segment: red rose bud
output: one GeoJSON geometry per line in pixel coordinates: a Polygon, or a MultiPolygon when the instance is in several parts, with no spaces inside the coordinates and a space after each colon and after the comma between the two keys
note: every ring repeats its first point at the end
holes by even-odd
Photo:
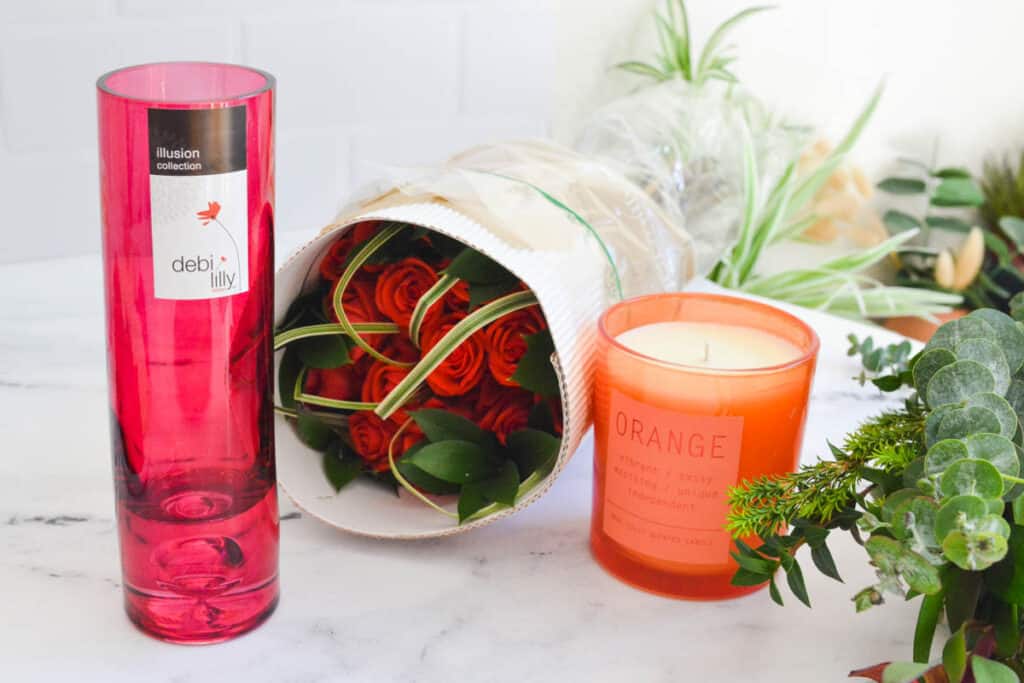
{"type": "Polygon", "coordinates": [[[502,445],[506,445],[508,434],[527,428],[530,413],[533,403],[533,395],[523,390],[507,388],[496,393],[493,399],[485,404],[482,400],[480,407],[484,410],[479,415],[478,426],[494,433],[502,445]]]}
{"type": "Polygon", "coordinates": [[[407,328],[413,311],[418,301],[438,280],[436,272],[422,260],[412,256],[399,262],[388,265],[378,277],[375,292],[375,303],[380,312],[400,326],[407,328]]]}
{"type": "Polygon", "coordinates": [[[347,259],[353,249],[367,240],[373,235],[377,227],[377,222],[363,222],[350,228],[328,248],[327,253],[321,262],[319,268],[321,276],[327,280],[334,281],[338,280],[344,271],[347,259]]]}
{"type": "Polygon", "coordinates": [[[353,413],[349,418],[348,425],[349,434],[354,450],[369,468],[376,472],[383,472],[389,470],[388,455],[388,449],[392,438],[398,427],[391,421],[384,421],[372,412],[361,411],[353,413]]]}
{"type": "Polygon", "coordinates": [[[306,373],[304,388],[305,393],[342,401],[357,400],[360,392],[359,380],[353,365],[346,365],[338,368],[328,369],[309,368],[306,373]]]}
{"type": "Polygon", "coordinates": [[[532,306],[509,314],[492,323],[486,330],[486,336],[489,368],[492,375],[498,382],[506,386],[519,386],[511,379],[516,370],[518,363],[527,350],[526,337],[546,329],[546,325],[538,306],[532,306]]]}
{"type": "MultiPolygon", "coordinates": [[[[465,395],[480,382],[484,375],[486,355],[484,339],[482,333],[477,333],[462,343],[444,359],[440,366],[427,377],[427,383],[437,396],[448,397],[465,395]]],[[[425,353],[433,348],[466,314],[460,313],[452,313],[439,319],[438,322],[423,330],[423,348],[425,353]]]]}
{"type": "MultiPolygon", "coordinates": [[[[405,377],[409,372],[409,368],[395,366],[379,361],[372,361],[363,383],[361,393],[361,400],[365,402],[378,403],[384,399],[405,377]]],[[[401,423],[409,417],[404,409],[394,412],[394,418],[401,423]]]]}

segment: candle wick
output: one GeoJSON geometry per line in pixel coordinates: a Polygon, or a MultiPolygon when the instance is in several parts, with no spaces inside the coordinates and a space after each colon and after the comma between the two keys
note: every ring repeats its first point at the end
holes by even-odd
{"type": "Polygon", "coordinates": [[[709,361],[709,355],[710,351],[709,344],[706,340],[704,346],[704,362],[706,365],[709,361]]]}

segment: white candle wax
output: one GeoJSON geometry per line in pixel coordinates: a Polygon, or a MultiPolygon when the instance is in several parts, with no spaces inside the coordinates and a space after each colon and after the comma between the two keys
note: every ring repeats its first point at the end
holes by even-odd
{"type": "Polygon", "coordinates": [[[786,340],[765,331],[749,327],[716,323],[677,321],[669,321],[644,325],[626,331],[616,337],[617,341],[635,352],[670,363],[713,369],[748,369],[775,366],[793,361],[803,355],[798,347],[786,340]]]}

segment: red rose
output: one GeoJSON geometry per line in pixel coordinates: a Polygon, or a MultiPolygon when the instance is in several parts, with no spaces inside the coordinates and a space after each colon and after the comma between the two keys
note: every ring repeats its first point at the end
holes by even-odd
{"type": "MultiPolygon", "coordinates": [[[[483,335],[477,332],[457,347],[427,378],[427,383],[438,396],[448,397],[465,395],[480,382],[484,374],[484,365],[486,354],[483,335]]],[[[464,317],[465,313],[453,313],[445,316],[422,331],[424,352],[429,351],[464,317]]]]}
{"type": "Polygon", "coordinates": [[[348,421],[348,429],[353,448],[359,456],[370,469],[377,472],[389,470],[388,455],[389,446],[398,426],[392,421],[384,421],[375,414],[368,411],[360,411],[352,414],[348,421]]]}
{"type": "Polygon", "coordinates": [[[395,361],[402,362],[413,363],[419,360],[420,353],[405,334],[387,334],[382,344],[378,348],[383,355],[395,361]]]}
{"type": "Polygon", "coordinates": [[[350,228],[328,248],[327,253],[321,262],[319,268],[321,276],[327,280],[334,281],[338,280],[344,271],[347,258],[353,249],[367,240],[373,235],[377,227],[377,222],[370,221],[358,224],[350,228]]]}
{"type": "MultiPolygon", "coordinates": [[[[349,282],[342,297],[342,304],[350,323],[358,323],[379,322],[381,318],[374,301],[375,285],[374,281],[366,277],[358,277],[349,282]]],[[[332,287],[324,302],[324,308],[330,320],[338,323],[338,318],[334,309],[334,300],[340,281],[332,287]]]]}
{"type": "Polygon", "coordinates": [[[482,391],[478,423],[480,427],[494,433],[502,445],[506,445],[508,434],[527,428],[530,413],[533,403],[533,395],[527,391],[516,389],[504,388],[486,397],[482,391]]]}
{"type": "MultiPolygon", "coordinates": [[[[384,399],[409,373],[409,368],[395,366],[379,361],[373,361],[370,366],[362,385],[361,400],[365,402],[378,403],[384,399]]],[[[400,424],[409,417],[404,409],[394,413],[394,417],[400,424]]]]}
{"type": "Polygon", "coordinates": [[[350,364],[337,368],[329,369],[309,368],[306,373],[304,388],[305,393],[343,401],[356,400],[360,393],[359,380],[354,365],[350,364]]]}
{"type": "Polygon", "coordinates": [[[493,377],[500,383],[506,386],[519,386],[511,378],[515,371],[520,360],[526,352],[527,346],[525,338],[547,328],[538,306],[531,307],[508,314],[488,326],[486,333],[489,369],[493,377]]]}
{"type": "Polygon", "coordinates": [[[399,262],[388,265],[378,277],[375,292],[375,302],[378,310],[398,325],[407,328],[413,311],[418,301],[436,282],[438,277],[435,271],[421,259],[410,257],[399,262]]]}

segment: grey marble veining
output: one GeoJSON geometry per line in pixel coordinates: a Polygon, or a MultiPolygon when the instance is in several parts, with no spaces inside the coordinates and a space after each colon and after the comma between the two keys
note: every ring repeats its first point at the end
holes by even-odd
{"type": "MultiPolygon", "coordinates": [[[[587,547],[590,508],[591,446],[587,440],[547,497],[512,518],[463,536],[417,543],[382,542],[346,536],[300,515],[283,500],[281,576],[283,593],[279,611],[260,629],[236,641],[211,647],[180,647],[154,641],[135,630],[123,616],[108,444],[100,262],[96,257],[0,266],[0,432],[4,437],[0,465],[0,597],[0,670],[9,681],[365,681],[777,681],[842,681],[850,669],[884,660],[909,657],[915,605],[899,602],[856,616],[849,598],[872,578],[863,552],[851,542],[837,539],[833,549],[846,584],[820,577],[806,562],[813,611],[790,599],[786,608],[775,607],[764,593],[724,603],[685,603],[653,597],[618,583],[594,564],[587,547]]],[[[844,355],[850,330],[891,342],[891,336],[823,315],[804,313],[823,339],[803,459],[827,454],[826,439],[836,439],[890,402],[873,388],[852,382],[858,366],[844,355]]]]}

